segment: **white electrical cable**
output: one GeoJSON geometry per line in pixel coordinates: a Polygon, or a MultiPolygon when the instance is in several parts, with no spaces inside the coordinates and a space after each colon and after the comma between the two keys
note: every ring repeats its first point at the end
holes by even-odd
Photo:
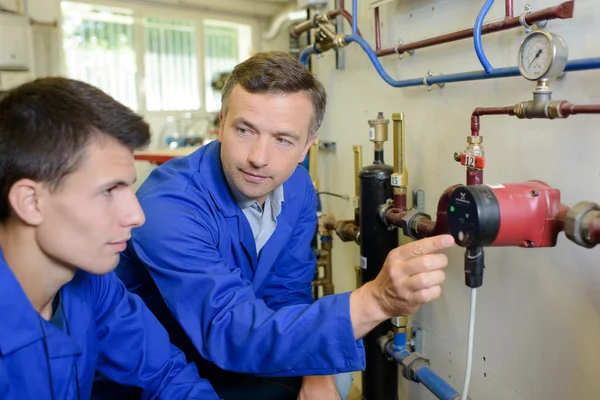
{"type": "Polygon", "coordinates": [[[467,359],[467,363],[466,367],[464,384],[462,394],[461,400],[467,400],[471,374],[472,366],[473,353],[474,331],[475,321],[476,299],[476,290],[474,287],[471,291],[470,312],[469,325],[468,336],[467,359]]]}

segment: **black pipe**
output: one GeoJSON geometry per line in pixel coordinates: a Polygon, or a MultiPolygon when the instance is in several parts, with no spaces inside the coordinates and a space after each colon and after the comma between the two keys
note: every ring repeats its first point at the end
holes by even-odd
{"type": "MultiPolygon", "coordinates": [[[[385,204],[387,199],[392,199],[393,195],[391,183],[391,176],[393,172],[393,167],[383,164],[383,151],[376,150],[374,164],[364,167],[359,173],[359,186],[361,203],[360,208],[361,266],[363,266],[362,275],[362,284],[366,283],[374,279],[382,269],[387,254],[398,245],[398,235],[397,230],[388,230],[382,221],[379,212],[380,207],[385,204]]],[[[393,329],[390,320],[379,325],[364,337],[364,342],[366,357],[366,368],[362,375],[362,391],[364,400],[397,400],[398,372],[397,363],[382,353],[377,343],[378,339],[393,329]]]]}

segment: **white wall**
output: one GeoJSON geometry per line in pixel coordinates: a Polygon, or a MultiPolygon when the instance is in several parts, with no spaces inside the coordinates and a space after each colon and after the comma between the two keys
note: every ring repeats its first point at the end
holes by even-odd
{"type": "MultiPolygon", "coordinates": [[[[561,234],[556,248],[531,250],[512,248],[494,248],[486,250],[486,266],[484,283],[478,294],[474,365],[470,395],[471,399],[600,399],[600,249],[583,249],[570,242],[561,234]]],[[[405,112],[407,132],[407,162],[411,188],[425,189],[427,211],[434,215],[439,195],[449,185],[465,182],[465,169],[452,160],[453,153],[465,147],[472,109],[479,106],[504,106],[530,99],[535,84],[519,78],[449,84],[445,89],[428,92],[423,87],[400,89],[390,87],[380,78],[360,47],[354,43],[346,49],[346,70],[335,70],[333,52],[313,61],[314,70],[325,85],[329,96],[328,110],[320,134],[321,139],[337,141],[337,154],[321,154],[320,189],[347,194],[354,192],[352,145],[362,143],[365,163],[372,162],[372,145],[368,141],[368,121],[382,111],[390,119],[393,112],[405,112]]],[[[525,181],[529,179],[541,179],[560,189],[564,204],[572,205],[581,200],[600,201],[600,160],[597,155],[600,139],[597,130],[600,116],[578,116],[559,121],[539,120],[531,121],[502,116],[483,117],[481,130],[487,156],[486,183],[525,181]]],[[[450,262],[441,300],[422,308],[413,319],[425,329],[424,352],[431,359],[433,368],[457,388],[461,390],[465,364],[469,293],[463,278],[463,249],[448,251],[450,262]]],[[[394,46],[399,38],[408,42],[471,26],[483,1],[431,0],[396,0],[381,7],[383,48],[394,46]]],[[[395,55],[381,59],[387,71],[396,79],[423,77],[428,69],[445,74],[481,69],[470,39],[417,52],[401,61],[395,55]]],[[[597,40],[600,33],[600,2],[593,0],[577,0],[574,19],[550,22],[547,29],[563,36],[570,45],[570,59],[599,56],[597,40]]],[[[552,83],[554,99],[563,99],[582,104],[600,102],[600,71],[570,73],[562,82],[552,83]]],[[[523,28],[484,37],[483,44],[494,67],[515,65],[518,46],[524,35],[523,28]]],[[[334,281],[338,292],[354,289],[353,267],[359,261],[358,245],[334,242],[334,281]]],[[[373,18],[367,0],[360,1],[359,28],[373,46],[373,18]]],[[[340,219],[352,218],[352,204],[337,199],[324,198],[324,211],[334,213],[340,219]]],[[[496,2],[487,20],[504,17],[503,2],[496,2]]],[[[536,9],[556,5],[560,0],[527,0],[536,9]]],[[[425,390],[413,386],[411,400],[434,398],[425,390]]],[[[515,0],[515,13],[522,12],[525,1],[515,0]]],[[[388,142],[386,160],[391,165],[391,146],[388,142]]]]}

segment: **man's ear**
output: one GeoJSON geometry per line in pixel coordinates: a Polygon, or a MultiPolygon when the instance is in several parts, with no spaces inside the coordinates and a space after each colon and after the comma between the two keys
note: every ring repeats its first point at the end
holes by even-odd
{"type": "Polygon", "coordinates": [[[298,162],[298,163],[302,163],[306,157],[310,149],[310,148],[317,139],[317,134],[311,134],[311,138],[310,136],[309,139],[302,153],[299,161],[298,162]]]}
{"type": "Polygon", "coordinates": [[[40,194],[47,190],[43,188],[41,184],[28,179],[21,179],[12,185],[8,194],[8,202],[14,214],[26,224],[35,226],[41,224],[43,219],[40,209],[40,194]]]}
{"type": "Polygon", "coordinates": [[[220,122],[219,127],[219,131],[218,140],[222,142],[222,138],[224,129],[224,122],[225,118],[222,109],[219,113],[219,120],[220,122]]]}

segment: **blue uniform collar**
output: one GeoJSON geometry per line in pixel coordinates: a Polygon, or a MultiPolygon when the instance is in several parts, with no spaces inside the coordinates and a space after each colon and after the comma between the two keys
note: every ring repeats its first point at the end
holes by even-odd
{"type": "MultiPolygon", "coordinates": [[[[40,316],[33,307],[13,273],[8,266],[0,248],[0,309],[5,311],[0,314],[0,355],[6,355],[43,338],[43,333],[40,327],[40,316]]],[[[51,358],[77,354],[81,354],[81,349],[71,338],[48,322],[43,320],[48,340],[52,345],[49,350],[51,358]]]]}

